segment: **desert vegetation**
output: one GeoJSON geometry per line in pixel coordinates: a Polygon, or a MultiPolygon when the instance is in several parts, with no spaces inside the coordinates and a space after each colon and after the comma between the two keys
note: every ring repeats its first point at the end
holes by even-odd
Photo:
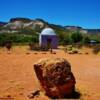
{"type": "MultiPolygon", "coordinates": [[[[33,44],[37,43],[36,44],[38,43],[39,35],[41,33],[42,29],[46,28],[44,27],[49,27],[53,29],[54,29],[54,30],[57,35],[59,39],[59,45],[66,45],[70,44],[68,45],[75,44],[86,45],[90,44],[91,39],[92,40],[97,42],[95,43],[100,43],[100,37],[99,30],[94,30],[93,32],[89,33],[88,34],[88,30],[81,27],[76,27],[76,31],[75,29],[74,31],[70,29],[70,31],[67,26],[63,26],[59,25],[51,24],[42,19],[38,19],[40,18],[34,20],[27,18],[11,18],[8,23],[4,23],[4,24],[0,26],[0,46],[3,46],[4,42],[10,40],[14,43],[12,44],[28,44],[35,43],[33,44]],[[81,30],[83,30],[87,31],[87,33],[85,33],[81,30]],[[96,31],[96,35],[95,32],[96,31]]],[[[72,27],[70,26],[69,26],[70,28],[72,27]]]]}
{"type": "MultiPolygon", "coordinates": [[[[78,32],[80,31],[72,32],[68,31],[56,30],[57,36],[58,34],[59,41],[59,45],[78,44],[83,45],[87,45],[92,44],[90,43],[92,39],[93,40],[98,44],[100,43],[100,35],[92,34],[85,34],[78,32]]],[[[15,44],[27,44],[32,43],[36,44],[35,43],[37,44],[38,43],[39,33],[38,35],[35,31],[35,34],[33,30],[33,32],[28,31],[28,33],[26,30],[22,30],[18,33],[14,34],[10,33],[8,34],[9,33],[4,34],[0,34],[0,46],[3,46],[4,42],[10,40],[15,44]]]]}
{"type": "MultiPolygon", "coordinates": [[[[56,28],[59,26],[51,25],[53,29],[55,29],[56,32],[59,39],[59,46],[57,50],[52,50],[51,46],[48,43],[48,48],[46,47],[40,47],[38,43],[39,35],[37,31],[29,29],[30,28],[24,29],[19,29],[21,30],[17,33],[10,33],[0,34],[0,59],[0,70],[1,73],[0,78],[1,83],[0,86],[0,97],[7,98],[13,98],[16,100],[23,100],[27,98],[29,100],[28,96],[27,96],[30,91],[31,90],[36,92],[34,92],[35,94],[33,95],[38,95],[37,99],[42,100],[42,99],[49,100],[49,98],[44,94],[41,95],[40,90],[38,90],[40,86],[36,78],[35,71],[34,69],[33,71],[33,63],[42,58],[58,58],[56,57],[62,58],[62,57],[68,60],[71,64],[73,73],[74,73],[76,81],[76,91],[81,94],[81,99],[84,100],[99,100],[100,98],[99,91],[100,93],[100,87],[98,84],[99,80],[100,81],[99,77],[100,77],[99,69],[100,47],[100,35],[94,34],[84,34],[79,31],[72,31],[66,30],[62,28],[56,28]],[[10,51],[10,55],[4,50],[6,49],[1,47],[6,47],[7,50],[10,51]],[[95,43],[90,41],[95,41],[95,43]],[[13,48],[12,50],[10,49],[13,48]]],[[[41,31],[38,26],[36,30],[41,31]]],[[[57,74],[60,70],[57,69],[58,72],[55,71],[57,74]]],[[[63,72],[60,73],[63,74],[63,72]]],[[[64,76],[66,76],[65,73],[64,76]]],[[[52,77],[52,72],[51,75],[52,77]]]]}
{"type": "MultiPolygon", "coordinates": [[[[70,54],[82,54],[80,49],[85,46],[86,47],[91,48],[93,53],[96,54],[98,54],[100,51],[100,35],[91,34],[93,35],[85,34],[83,34],[79,32],[67,32],[69,33],[62,32],[62,30],[59,31],[59,29],[57,33],[59,40],[59,45],[63,45],[64,47],[64,51],[70,54]],[[91,43],[91,40],[94,40],[95,42],[96,43],[91,43]]],[[[26,34],[14,34],[8,33],[10,34],[6,33],[8,34],[0,34],[0,45],[1,47],[5,46],[6,48],[10,48],[7,50],[10,50],[11,47],[17,45],[25,45],[29,46],[30,51],[31,50],[40,51],[46,51],[50,50],[51,53],[52,51],[52,49],[50,48],[44,47],[40,47],[38,43],[39,42],[38,37],[39,39],[39,34],[34,33],[30,35],[26,34]],[[8,40],[8,44],[7,42],[8,40]]],[[[88,54],[88,52],[85,53],[88,54]]]]}
{"type": "Polygon", "coordinates": [[[35,36],[31,35],[19,34],[0,34],[0,46],[4,46],[3,45],[5,41],[9,41],[9,40],[13,42],[15,45],[17,44],[21,44],[24,45],[22,44],[27,44],[31,42],[37,43],[38,41],[38,35],[33,35],[35,36]]]}

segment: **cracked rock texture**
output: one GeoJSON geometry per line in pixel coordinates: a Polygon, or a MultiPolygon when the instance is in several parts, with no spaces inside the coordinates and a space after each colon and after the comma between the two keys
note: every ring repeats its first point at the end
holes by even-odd
{"type": "Polygon", "coordinates": [[[75,79],[71,71],[71,66],[67,60],[63,58],[45,58],[47,59],[42,59],[36,63],[34,64],[34,68],[38,79],[40,82],[42,89],[45,91],[46,95],[47,95],[52,98],[61,98],[65,96],[66,94],[67,96],[70,95],[74,90],[76,81],[75,83],[75,79]]]}

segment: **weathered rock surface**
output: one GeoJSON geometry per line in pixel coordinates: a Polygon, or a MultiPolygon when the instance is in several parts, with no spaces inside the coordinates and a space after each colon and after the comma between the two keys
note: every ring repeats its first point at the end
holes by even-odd
{"type": "Polygon", "coordinates": [[[61,58],[54,58],[49,59],[42,59],[35,64],[34,63],[34,68],[38,79],[40,82],[43,89],[49,97],[56,98],[56,97],[58,98],[62,98],[66,95],[70,95],[74,90],[75,86],[75,79],[71,71],[71,67],[68,61],[65,60],[67,59],[61,58]]]}

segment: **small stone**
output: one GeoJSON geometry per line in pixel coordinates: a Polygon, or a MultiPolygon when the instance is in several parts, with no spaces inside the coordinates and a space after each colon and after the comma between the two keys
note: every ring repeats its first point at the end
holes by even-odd
{"type": "Polygon", "coordinates": [[[34,92],[29,94],[28,97],[31,99],[35,97],[38,97],[40,94],[40,90],[38,90],[34,91],[34,92]]]}

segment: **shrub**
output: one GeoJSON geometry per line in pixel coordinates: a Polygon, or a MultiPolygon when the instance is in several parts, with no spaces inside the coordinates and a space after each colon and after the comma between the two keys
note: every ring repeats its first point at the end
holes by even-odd
{"type": "Polygon", "coordinates": [[[73,49],[72,52],[73,54],[77,54],[79,51],[77,49],[73,49]]]}
{"type": "Polygon", "coordinates": [[[84,36],[83,38],[83,42],[82,40],[83,44],[89,44],[91,39],[90,38],[89,36],[84,36]]]}
{"type": "Polygon", "coordinates": [[[30,50],[35,50],[39,51],[40,49],[39,45],[37,43],[31,42],[29,44],[30,50]]]}
{"type": "Polygon", "coordinates": [[[12,41],[11,40],[7,40],[4,45],[6,45],[4,46],[8,49],[6,50],[9,50],[9,52],[12,47],[12,41]]]}
{"type": "Polygon", "coordinates": [[[70,38],[72,41],[72,43],[77,43],[82,41],[83,37],[81,33],[79,32],[73,32],[70,37],[70,38]]]}
{"type": "Polygon", "coordinates": [[[12,34],[8,33],[10,34],[0,34],[0,46],[4,46],[5,41],[11,40],[13,43],[23,43],[21,44],[26,43],[34,42],[37,43],[38,41],[38,34],[31,35],[17,34],[12,34]]]}
{"type": "Polygon", "coordinates": [[[98,54],[100,51],[100,44],[98,44],[93,47],[93,52],[94,54],[98,54]]]}
{"type": "Polygon", "coordinates": [[[67,48],[68,51],[71,51],[73,48],[72,44],[71,46],[70,44],[67,48]]]}

